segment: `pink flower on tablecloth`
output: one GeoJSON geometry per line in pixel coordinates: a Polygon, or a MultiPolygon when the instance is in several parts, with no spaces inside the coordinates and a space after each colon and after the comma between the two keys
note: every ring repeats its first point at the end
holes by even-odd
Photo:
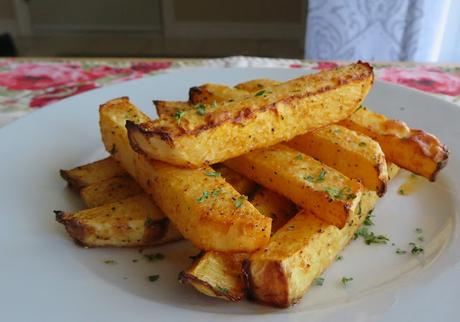
{"type": "Polygon", "coordinates": [[[80,93],[93,89],[98,87],[92,83],[88,83],[86,84],[77,84],[72,86],[60,87],[54,89],[50,91],[33,97],[30,102],[29,106],[33,108],[39,108],[49,104],[80,93]]]}
{"type": "Polygon", "coordinates": [[[312,69],[319,70],[326,70],[335,68],[339,66],[340,65],[334,62],[324,61],[320,62],[316,63],[318,64],[312,69]]]}
{"type": "Polygon", "coordinates": [[[403,85],[425,91],[437,94],[442,94],[452,96],[460,96],[460,75],[449,74],[438,68],[421,67],[412,69],[407,69],[392,67],[381,70],[380,78],[386,81],[403,85]]]}
{"type": "Polygon", "coordinates": [[[12,71],[0,72],[0,85],[11,90],[39,90],[62,85],[69,83],[79,83],[91,80],[81,69],[79,65],[73,64],[67,64],[63,63],[59,64],[39,63],[17,63],[12,65],[13,66],[12,71]]]}
{"type": "Polygon", "coordinates": [[[170,68],[172,64],[170,61],[159,61],[149,62],[145,61],[147,62],[134,62],[131,67],[131,69],[138,72],[147,73],[154,71],[170,68]]]}

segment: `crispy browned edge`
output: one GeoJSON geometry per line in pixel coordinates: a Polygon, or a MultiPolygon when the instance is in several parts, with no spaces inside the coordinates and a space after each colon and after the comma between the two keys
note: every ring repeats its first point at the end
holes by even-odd
{"type": "MultiPolygon", "coordinates": [[[[406,142],[411,145],[414,149],[418,151],[420,155],[424,155],[436,164],[435,170],[431,174],[429,177],[422,173],[418,173],[413,169],[406,169],[416,174],[425,176],[432,182],[434,182],[438,173],[447,165],[450,152],[446,146],[434,135],[426,132],[420,129],[415,129],[409,128],[410,132],[408,137],[399,138],[373,132],[372,130],[355,123],[348,119],[338,122],[346,127],[350,126],[350,128],[370,137],[379,143],[379,137],[390,139],[392,141],[397,141],[406,142]],[[430,152],[425,151],[427,146],[429,148],[430,152]],[[433,149],[438,150],[433,154],[433,149]]],[[[407,126],[405,123],[398,120],[388,119],[386,122],[389,128],[394,127],[407,126]]],[[[390,160],[401,167],[406,168],[403,164],[399,163],[398,160],[390,160]]],[[[381,146],[385,146],[385,142],[382,142],[381,146]]]]}
{"type": "MultiPolygon", "coordinates": [[[[164,129],[155,127],[154,121],[140,124],[137,124],[131,121],[126,121],[126,127],[128,131],[129,140],[133,148],[139,153],[139,148],[132,137],[134,132],[138,132],[147,137],[158,136],[172,147],[174,147],[173,139],[177,137],[188,135],[196,136],[200,133],[228,122],[239,124],[246,120],[253,118],[254,114],[264,112],[270,110],[277,113],[277,105],[280,103],[285,103],[287,104],[294,99],[299,98],[299,95],[293,95],[273,103],[261,106],[257,109],[243,108],[236,116],[232,116],[229,112],[216,118],[212,118],[213,115],[205,115],[205,124],[196,128],[196,129],[187,131],[181,128],[173,133],[164,129]]],[[[366,62],[358,61],[356,64],[363,66],[368,71],[353,76],[337,82],[335,87],[325,87],[313,92],[307,93],[301,97],[307,97],[316,95],[333,90],[341,86],[349,84],[355,81],[359,81],[371,77],[372,84],[374,80],[373,70],[372,66],[366,62]]],[[[197,90],[193,88],[190,90],[197,90]]]]}
{"type": "Polygon", "coordinates": [[[235,302],[239,301],[244,298],[244,294],[241,295],[241,296],[233,294],[230,292],[225,292],[221,291],[207,282],[204,281],[191,274],[186,273],[185,271],[181,271],[178,276],[179,282],[184,284],[189,283],[195,283],[201,285],[213,293],[217,296],[224,297],[229,300],[233,302],[235,302]]]}
{"type": "MultiPolygon", "coordinates": [[[[242,265],[243,279],[245,284],[246,296],[249,300],[259,303],[271,306],[282,308],[286,308],[290,307],[293,303],[289,303],[286,292],[278,293],[273,294],[272,299],[266,301],[258,299],[252,291],[254,287],[251,282],[250,264],[249,260],[244,260],[242,265]],[[281,305],[281,303],[286,303],[286,305],[281,305]],[[280,297],[284,297],[280,300],[278,298],[280,297]]],[[[273,267],[269,270],[272,272],[272,278],[269,278],[273,281],[276,281],[277,284],[281,284],[286,285],[286,289],[288,289],[288,282],[285,275],[279,262],[274,262],[269,264],[273,267]]]]}
{"type": "Polygon", "coordinates": [[[438,173],[447,165],[449,156],[449,151],[445,145],[441,143],[439,139],[435,136],[422,130],[418,129],[411,129],[409,137],[405,140],[409,141],[414,144],[421,153],[428,157],[431,157],[425,151],[422,146],[423,144],[431,146],[436,146],[440,148],[440,151],[434,156],[433,160],[436,164],[436,167],[429,179],[430,181],[434,182],[438,173]]]}
{"type": "MultiPolygon", "coordinates": [[[[289,301],[287,292],[280,293],[278,292],[273,294],[272,298],[269,300],[262,300],[256,296],[253,292],[254,286],[251,281],[252,281],[250,266],[250,262],[248,259],[244,259],[242,265],[242,273],[243,279],[245,284],[246,296],[249,300],[266,305],[271,306],[282,308],[286,308],[290,307],[298,302],[303,296],[293,300],[294,301],[289,301]]],[[[282,289],[285,290],[289,289],[288,282],[285,275],[279,262],[274,262],[269,264],[272,265],[273,269],[269,270],[273,275],[273,277],[268,279],[271,281],[276,281],[277,284],[283,285],[282,289]]],[[[368,214],[372,212],[372,208],[368,213],[368,214]]],[[[353,240],[351,239],[347,242],[349,243],[353,240]]]]}
{"type": "MultiPolygon", "coordinates": [[[[98,248],[95,246],[89,245],[84,242],[86,236],[95,232],[88,227],[80,223],[73,215],[73,214],[58,210],[54,210],[55,216],[55,220],[59,223],[63,224],[69,235],[77,245],[87,248],[98,248]]],[[[149,223],[145,228],[146,230],[140,244],[145,246],[152,245],[159,245],[158,240],[159,241],[164,237],[168,230],[170,223],[169,219],[163,218],[149,223]]],[[[128,246],[117,246],[125,248],[128,246]]],[[[140,247],[138,245],[130,247],[140,247]]]]}

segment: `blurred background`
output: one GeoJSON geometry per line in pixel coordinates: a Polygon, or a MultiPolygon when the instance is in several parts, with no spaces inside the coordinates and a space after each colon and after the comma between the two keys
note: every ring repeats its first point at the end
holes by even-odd
{"type": "Polygon", "coordinates": [[[0,0],[0,56],[112,57],[218,57],[235,55],[332,60],[356,60],[451,62],[460,61],[460,0],[224,0],[78,0],[0,0]]]}

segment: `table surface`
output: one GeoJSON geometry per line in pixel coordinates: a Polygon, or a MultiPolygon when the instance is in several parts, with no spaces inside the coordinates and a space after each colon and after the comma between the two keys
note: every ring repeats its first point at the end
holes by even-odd
{"type": "MultiPolygon", "coordinates": [[[[139,78],[173,69],[200,67],[220,67],[297,68],[320,70],[329,68],[348,63],[329,61],[313,61],[290,59],[272,59],[268,58],[236,56],[216,59],[172,59],[168,58],[154,59],[127,58],[123,59],[115,58],[6,58],[0,59],[0,127],[26,114],[50,104],[71,96],[103,86],[139,78]]],[[[460,106],[460,64],[437,64],[398,62],[372,63],[377,79],[399,84],[430,93],[460,106]]]]}

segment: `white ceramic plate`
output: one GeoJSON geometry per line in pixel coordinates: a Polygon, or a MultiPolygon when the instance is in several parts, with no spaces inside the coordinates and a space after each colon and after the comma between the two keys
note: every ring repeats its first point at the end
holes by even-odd
{"type": "Polygon", "coordinates": [[[312,287],[300,303],[287,310],[274,309],[246,302],[228,303],[202,296],[190,287],[177,283],[177,274],[189,264],[188,256],[197,252],[186,241],[154,249],[165,254],[167,259],[154,263],[145,262],[136,249],[83,249],[74,245],[61,226],[54,221],[53,209],[74,210],[82,207],[78,197],[68,189],[58,174],[59,168],[71,168],[104,155],[98,129],[98,105],[113,97],[128,96],[143,110],[153,114],[152,99],[185,99],[189,87],[206,82],[214,82],[232,84],[254,78],[290,79],[306,71],[279,69],[192,69],[172,72],[108,87],[73,97],[36,112],[0,129],[0,257],[0,321],[185,321],[228,321],[238,319],[268,321],[280,320],[363,321],[458,321],[457,309],[460,304],[460,250],[458,221],[460,206],[458,198],[460,175],[458,158],[460,131],[460,110],[455,106],[419,92],[378,82],[365,102],[372,108],[389,116],[407,121],[413,127],[422,128],[437,135],[452,151],[449,163],[434,184],[424,182],[415,194],[404,198],[395,192],[408,173],[400,174],[376,209],[374,232],[388,234],[395,245],[366,246],[361,240],[354,241],[343,253],[344,260],[334,263],[324,275],[326,281],[322,287],[312,287]],[[410,251],[408,243],[417,239],[416,228],[423,228],[425,254],[419,256],[394,254],[397,247],[410,251]],[[355,278],[345,289],[339,282],[343,276],[355,278]],[[160,274],[160,279],[154,283],[147,281],[147,275],[160,274]],[[116,265],[103,264],[106,259],[116,260],[116,265]],[[136,264],[131,259],[141,259],[136,264]]]}

